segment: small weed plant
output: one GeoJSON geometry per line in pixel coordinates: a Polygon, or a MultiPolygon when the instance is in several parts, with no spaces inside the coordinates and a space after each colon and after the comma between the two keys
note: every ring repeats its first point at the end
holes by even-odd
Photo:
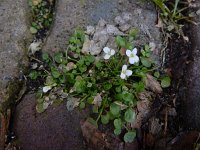
{"type": "Polygon", "coordinates": [[[48,30],[52,22],[53,16],[53,6],[54,0],[28,0],[28,3],[31,8],[32,18],[32,24],[31,22],[30,32],[33,34],[37,34],[42,33],[45,31],[43,30],[48,30]]]}
{"type": "Polygon", "coordinates": [[[136,136],[136,131],[131,128],[131,124],[136,120],[136,104],[139,99],[137,95],[145,90],[145,85],[144,81],[147,74],[154,74],[155,79],[160,80],[163,87],[170,87],[170,77],[165,77],[161,78],[159,72],[155,71],[156,69],[153,59],[151,57],[151,50],[149,46],[147,45],[135,48],[132,42],[136,36],[131,34],[125,37],[117,36],[115,41],[118,49],[112,49],[108,47],[103,48],[102,55],[97,57],[89,54],[82,54],[81,51],[84,41],[84,32],[80,30],[76,30],[69,40],[67,50],[64,52],[58,52],[51,56],[46,53],[42,53],[43,64],[36,69],[30,72],[29,77],[34,80],[40,78],[44,79],[44,86],[40,88],[37,94],[37,104],[36,108],[39,113],[44,112],[50,104],[58,104],[66,99],[67,103],[67,109],[70,110],[78,106],[82,109],[89,106],[95,115],[93,116],[95,117],[88,119],[96,125],[100,123],[105,124],[111,123],[114,127],[114,134],[119,135],[124,135],[124,142],[132,142],[136,136]]]}
{"type": "Polygon", "coordinates": [[[179,35],[180,35],[186,40],[188,40],[186,36],[185,38],[182,28],[183,26],[181,21],[186,21],[191,23],[196,24],[192,19],[190,16],[186,16],[184,15],[184,11],[188,9],[188,7],[180,6],[180,0],[168,1],[170,0],[152,0],[155,4],[160,10],[160,15],[159,15],[165,25],[164,28],[165,30],[170,32],[174,31],[179,35]]]}

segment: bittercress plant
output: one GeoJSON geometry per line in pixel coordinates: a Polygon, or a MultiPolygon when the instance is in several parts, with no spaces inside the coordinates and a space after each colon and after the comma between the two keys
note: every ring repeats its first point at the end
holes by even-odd
{"type": "MultiPolygon", "coordinates": [[[[116,44],[119,49],[113,49],[109,47],[102,48],[102,58],[97,60],[95,56],[88,54],[82,54],[81,49],[83,45],[85,36],[83,31],[77,30],[72,36],[69,41],[67,51],[63,52],[58,52],[51,56],[46,53],[42,54],[43,63],[41,69],[35,69],[30,73],[29,77],[34,80],[39,77],[44,79],[44,85],[38,90],[37,95],[38,100],[36,108],[38,112],[43,112],[47,109],[49,105],[61,103],[65,100],[67,101],[67,108],[70,110],[78,106],[82,109],[88,106],[92,106],[93,113],[96,114],[96,118],[90,118],[94,124],[100,124],[98,123],[107,124],[112,122],[114,128],[113,130],[114,134],[119,135],[124,133],[124,142],[132,142],[136,136],[136,131],[129,125],[135,122],[137,113],[136,110],[136,104],[138,100],[138,94],[145,90],[145,86],[144,79],[148,73],[153,74],[156,78],[160,78],[159,72],[155,70],[153,59],[151,57],[151,51],[148,45],[135,48],[131,41],[136,37],[134,33],[134,38],[131,38],[131,34],[127,37],[116,36],[116,44]]],[[[161,81],[163,87],[168,87],[170,84],[170,77],[164,77],[164,81],[161,81]]]]}

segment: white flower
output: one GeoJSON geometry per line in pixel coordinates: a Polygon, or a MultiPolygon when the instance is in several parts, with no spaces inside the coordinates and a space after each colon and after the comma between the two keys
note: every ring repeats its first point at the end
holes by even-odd
{"type": "Polygon", "coordinates": [[[130,76],[132,75],[132,71],[131,70],[127,70],[127,65],[123,65],[122,67],[121,76],[120,74],[121,79],[125,79],[130,76]]]}
{"type": "Polygon", "coordinates": [[[111,49],[107,47],[104,47],[103,50],[105,53],[104,59],[108,60],[106,59],[108,59],[115,54],[115,50],[111,49]]]}
{"type": "Polygon", "coordinates": [[[43,92],[45,93],[49,91],[52,87],[50,86],[46,86],[44,87],[43,88],[43,92]]]}
{"type": "Polygon", "coordinates": [[[126,52],[126,54],[129,58],[129,63],[132,64],[139,62],[139,57],[135,54],[137,54],[137,50],[135,47],[132,51],[127,49],[126,52]]]}

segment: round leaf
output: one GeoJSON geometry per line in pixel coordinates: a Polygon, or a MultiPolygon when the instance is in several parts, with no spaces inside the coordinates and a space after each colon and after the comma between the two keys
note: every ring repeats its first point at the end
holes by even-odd
{"type": "Polygon", "coordinates": [[[134,121],[136,116],[135,111],[134,110],[129,108],[125,113],[124,116],[125,121],[130,122],[130,123],[134,121]]]}
{"type": "Polygon", "coordinates": [[[114,127],[117,129],[121,129],[122,127],[122,122],[120,118],[119,119],[115,119],[114,122],[114,127]]]}
{"type": "Polygon", "coordinates": [[[149,58],[141,57],[141,59],[142,65],[143,65],[148,68],[151,67],[151,60],[149,58]]]}
{"type": "Polygon", "coordinates": [[[115,135],[117,135],[121,134],[121,129],[115,129],[114,132],[115,135]]]}
{"type": "Polygon", "coordinates": [[[171,82],[171,81],[170,77],[165,77],[161,80],[161,84],[162,88],[166,88],[170,86],[171,82]]]}
{"type": "Polygon", "coordinates": [[[37,29],[33,27],[30,27],[30,32],[33,34],[37,33],[37,29]]]}
{"type": "Polygon", "coordinates": [[[63,54],[61,53],[57,53],[54,57],[55,61],[58,63],[62,63],[63,59],[63,54]]]}
{"type": "Polygon", "coordinates": [[[110,106],[110,110],[113,115],[118,115],[120,112],[120,106],[114,103],[113,102],[110,106]]]}
{"type": "Polygon", "coordinates": [[[108,124],[109,120],[109,115],[107,114],[108,115],[103,115],[101,116],[101,120],[102,124],[108,124]]]}
{"type": "Polygon", "coordinates": [[[130,131],[128,132],[124,135],[124,141],[127,142],[133,142],[136,136],[136,132],[130,131]]]}
{"type": "Polygon", "coordinates": [[[83,102],[81,102],[79,106],[81,108],[79,109],[84,109],[85,107],[85,103],[83,102]]]}

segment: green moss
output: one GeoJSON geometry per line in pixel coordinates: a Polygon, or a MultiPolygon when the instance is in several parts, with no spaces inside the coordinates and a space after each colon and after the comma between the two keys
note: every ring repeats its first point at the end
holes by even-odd
{"type": "Polygon", "coordinates": [[[4,114],[7,110],[8,109],[14,106],[17,98],[18,98],[20,92],[24,84],[24,82],[22,81],[20,81],[16,79],[13,80],[8,83],[8,86],[7,86],[5,95],[3,99],[3,102],[0,107],[0,112],[4,114]]]}

